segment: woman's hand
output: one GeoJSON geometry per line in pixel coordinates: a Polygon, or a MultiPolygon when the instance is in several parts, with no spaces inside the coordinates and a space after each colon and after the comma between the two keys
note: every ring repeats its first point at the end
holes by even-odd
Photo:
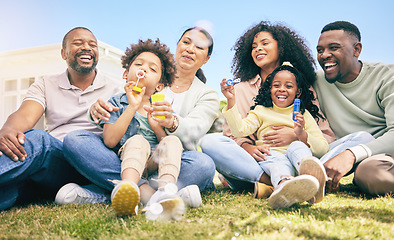
{"type": "Polygon", "coordinates": [[[155,106],[147,106],[145,105],[143,106],[144,110],[148,112],[148,114],[151,114],[152,119],[153,119],[160,124],[160,126],[167,128],[171,128],[172,127],[174,122],[174,118],[172,106],[168,101],[157,101],[153,104],[155,104],[155,106]],[[163,119],[157,118],[157,116],[164,116],[165,118],[163,119]]]}
{"type": "Polygon", "coordinates": [[[293,128],[285,126],[271,126],[271,127],[274,131],[268,133],[263,136],[264,143],[268,144],[272,147],[277,147],[289,145],[291,142],[299,140],[298,139],[293,128]]]}
{"type": "Polygon", "coordinates": [[[263,154],[271,155],[270,152],[270,147],[268,146],[258,146],[248,143],[244,143],[240,146],[247,151],[257,162],[261,161],[265,161],[267,157],[263,154]]]}

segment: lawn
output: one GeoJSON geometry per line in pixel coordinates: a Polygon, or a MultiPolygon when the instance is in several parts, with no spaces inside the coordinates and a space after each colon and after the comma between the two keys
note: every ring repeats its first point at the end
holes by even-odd
{"type": "Polygon", "coordinates": [[[306,203],[295,205],[288,209],[272,210],[269,206],[267,200],[254,199],[251,192],[233,192],[222,187],[220,183],[215,179],[218,190],[203,195],[203,207],[196,209],[189,209],[181,221],[159,222],[147,220],[143,214],[135,216],[121,218],[116,216],[110,204],[76,205],[58,206],[52,203],[40,203],[14,208],[0,213],[0,239],[232,239],[335,239],[394,239],[394,209],[393,196],[372,198],[361,193],[351,184],[352,175],[341,180],[342,187],[340,192],[328,194],[321,203],[310,206],[306,203]]]}

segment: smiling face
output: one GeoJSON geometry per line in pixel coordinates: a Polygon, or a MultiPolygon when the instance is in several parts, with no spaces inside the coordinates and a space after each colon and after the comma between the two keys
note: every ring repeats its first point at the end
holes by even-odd
{"type": "Polygon", "coordinates": [[[322,33],[319,39],[317,47],[317,58],[320,65],[325,73],[325,77],[328,82],[333,83],[336,81],[343,83],[347,83],[353,81],[357,77],[359,68],[358,67],[358,57],[361,51],[361,43],[358,42],[356,38],[350,35],[343,30],[330,30],[322,33]]]}
{"type": "Polygon", "coordinates": [[[138,87],[143,88],[141,87],[146,87],[146,95],[150,96],[156,91],[160,91],[164,85],[163,83],[160,83],[162,72],[162,68],[161,61],[159,57],[153,53],[149,52],[143,52],[138,55],[130,65],[129,69],[124,72],[123,77],[125,79],[127,79],[127,82],[138,82],[138,87]],[[145,71],[145,76],[138,81],[136,73],[140,70],[145,71]]]}
{"type": "Polygon", "coordinates": [[[200,44],[205,43],[210,40],[201,32],[195,29],[192,29],[184,34],[180,40],[177,45],[175,57],[178,70],[189,70],[196,71],[204,64],[209,60],[208,51],[208,44],[200,44]]]}
{"type": "Polygon", "coordinates": [[[251,55],[256,65],[262,69],[270,73],[277,67],[278,67],[280,63],[279,56],[278,43],[273,37],[271,33],[263,31],[256,34],[253,41],[252,46],[252,50],[251,55]]]}
{"type": "Polygon", "coordinates": [[[98,50],[97,41],[94,35],[89,31],[85,29],[75,29],[68,34],[65,44],[65,46],[61,51],[62,58],[64,59],[71,68],[77,72],[86,74],[92,72],[95,68],[97,64],[98,58],[98,50]]]}
{"type": "Polygon", "coordinates": [[[275,105],[282,108],[285,108],[293,104],[294,100],[299,94],[299,89],[298,89],[295,76],[290,72],[286,70],[282,70],[284,71],[279,71],[275,76],[272,82],[270,91],[272,100],[275,105]]]}

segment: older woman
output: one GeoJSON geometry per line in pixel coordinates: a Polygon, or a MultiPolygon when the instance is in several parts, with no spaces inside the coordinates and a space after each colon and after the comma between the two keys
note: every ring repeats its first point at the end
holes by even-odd
{"type": "MultiPolygon", "coordinates": [[[[179,190],[187,186],[198,185],[193,189],[188,189],[189,197],[199,198],[199,192],[211,187],[215,171],[215,167],[211,158],[206,154],[196,151],[196,143],[209,129],[217,116],[219,107],[218,93],[205,85],[202,81],[206,78],[202,75],[201,80],[196,76],[202,72],[200,68],[209,60],[213,47],[213,42],[209,33],[202,29],[190,28],[185,31],[178,42],[175,56],[177,71],[176,78],[171,86],[165,88],[162,93],[172,98],[172,104],[166,101],[155,102],[155,107],[146,107],[146,110],[156,115],[155,111],[161,111],[159,115],[166,116],[167,121],[159,121],[166,130],[167,134],[174,134],[180,138],[185,148],[182,157],[180,172],[177,184],[179,190]]],[[[107,179],[120,180],[121,167],[119,159],[116,153],[104,145],[101,137],[86,131],[76,131],[67,135],[64,141],[64,151],[67,159],[80,173],[91,181],[96,186],[81,187],[74,184],[65,185],[58,193],[57,202],[61,204],[100,202],[107,200],[106,194],[113,189],[113,184],[107,179]]],[[[107,113],[117,109],[100,99],[90,108],[91,117],[96,123],[98,119],[108,120],[107,113]]],[[[146,203],[155,191],[152,187],[150,194],[141,197],[142,202],[146,203]]],[[[141,186],[151,188],[147,183],[141,186]]],[[[195,203],[196,207],[200,203],[195,203]]]]}

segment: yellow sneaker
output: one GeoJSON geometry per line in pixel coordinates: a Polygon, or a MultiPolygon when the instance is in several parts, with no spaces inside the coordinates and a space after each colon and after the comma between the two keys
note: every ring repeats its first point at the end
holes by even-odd
{"type": "Polygon", "coordinates": [[[137,215],[138,209],[138,205],[140,201],[140,194],[138,186],[134,183],[126,180],[120,181],[114,181],[116,184],[112,192],[111,197],[112,206],[118,216],[131,215],[137,215]]]}

